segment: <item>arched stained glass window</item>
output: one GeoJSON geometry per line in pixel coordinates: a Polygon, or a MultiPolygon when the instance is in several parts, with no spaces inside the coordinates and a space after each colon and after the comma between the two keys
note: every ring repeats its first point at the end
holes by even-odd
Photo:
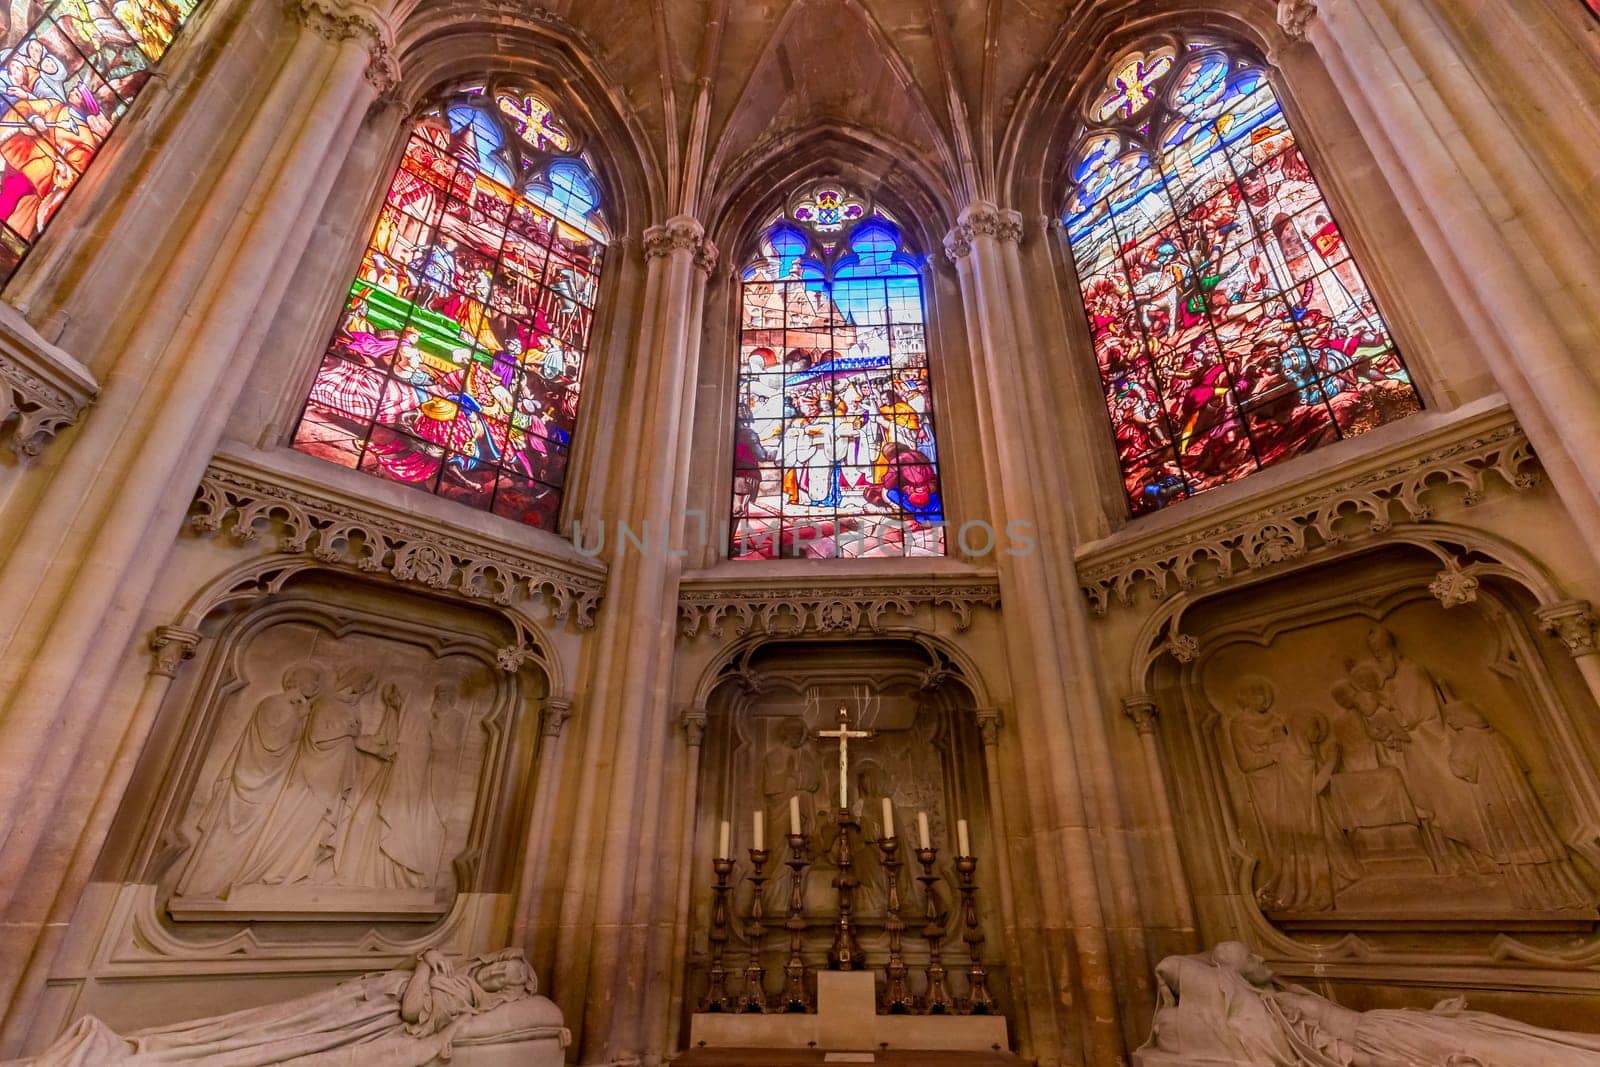
{"type": "Polygon", "coordinates": [[[733,558],[934,556],[944,551],[921,275],[922,260],[905,249],[899,227],[887,213],[836,183],[821,183],[803,189],[770,221],[761,238],[759,254],[744,267],[730,554],[733,558]]]}
{"type": "Polygon", "coordinates": [[[1396,347],[1259,63],[1220,43],[1194,37],[1153,44],[1114,63],[1104,90],[1090,102],[1072,163],[1072,189],[1065,216],[1131,507],[1137,515],[1415,412],[1421,404],[1396,347]]]}
{"type": "Polygon", "coordinates": [[[180,29],[197,8],[199,0],[64,0],[55,3],[13,0],[0,15],[3,37],[0,46],[0,178],[0,285],[8,280],[141,90],[180,29]]]}
{"type": "Polygon", "coordinates": [[[311,390],[293,445],[301,451],[547,529],[555,525],[562,495],[606,232],[595,177],[575,150],[572,136],[539,96],[513,85],[465,88],[423,115],[413,132],[379,215],[338,327],[311,390]]]}

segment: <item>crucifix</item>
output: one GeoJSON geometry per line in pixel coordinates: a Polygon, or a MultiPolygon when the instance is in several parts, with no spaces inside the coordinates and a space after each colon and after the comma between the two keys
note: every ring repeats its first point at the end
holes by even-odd
{"type": "Polygon", "coordinates": [[[859,827],[849,807],[848,796],[849,741],[853,738],[863,740],[876,736],[876,730],[850,730],[848,709],[842,702],[837,712],[837,729],[817,731],[813,736],[816,740],[839,740],[839,805],[836,814],[838,829],[834,844],[836,873],[832,885],[837,889],[839,916],[833,944],[828,955],[830,967],[837,970],[865,969],[863,953],[854,933],[851,920],[853,891],[859,882],[854,878],[851,835],[859,827]]]}
{"type": "Polygon", "coordinates": [[[876,730],[850,730],[849,725],[849,710],[842,702],[837,711],[838,729],[817,731],[813,736],[816,740],[839,739],[839,809],[841,813],[848,811],[848,748],[850,739],[869,739],[876,736],[876,730]]]}

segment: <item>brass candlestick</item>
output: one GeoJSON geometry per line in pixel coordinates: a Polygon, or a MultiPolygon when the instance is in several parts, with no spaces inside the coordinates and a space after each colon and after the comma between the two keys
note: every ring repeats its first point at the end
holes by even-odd
{"type": "Polygon", "coordinates": [[[846,808],[841,808],[837,815],[838,832],[834,842],[836,873],[831,884],[837,889],[838,915],[834,940],[828,955],[830,970],[857,970],[865,968],[865,961],[852,924],[853,891],[859,883],[854,876],[851,837],[852,832],[860,828],[855,816],[846,808]]]}
{"type": "Polygon", "coordinates": [[[803,944],[806,925],[804,914],[803,872],[808,863],[805,851],[806,837],[802,834],[788,834],[787,839],[792,856],[784,862],[791,870],[791,892],[786,925],[789,932],[789,956],[785,968],[785,984],[782,996],[783,1010],[790,1013],[801,1013],[810,1010],[810,1002],[805,983],[805,967],[803,959],[803,944]]]}
{"type": "Polygon", "coordinates": [[[889,957],[886,969],[887,981],[882,1005],[887,1014],[907,1014],[913,1009],[915,1001],[907,982],[908,971],[901,949],[901,940],[906,924],[901,918],[898,879],[898,871],[905,862],[898,858],[899,840],[894,837],[878,839],[887,884],[885,929],[888,933],[889,957]]]}
{"type": "Polygon", "coordinates": [[[923,1009],[926,1014],[939,1015],[952,1013],[955,1003],[946,985],[946,970],[941,961],[941,942],[946,932],[943,915],[939,911],[936,886],[940,879],[932,870],[939,850],[930,847],[917,849],[917,858],[925,872],[917,878],[923,883],[925,900],[923,935],[928,942],[929,962],[926,971],[928,987],[923,1000],[923,1009]]]}
{"type": "Polygon", "coordinates": [[[985,938],[980,929],[975,899],[976,887],[975,883],[976,857],[959,855],[955,860],[955,867],[958,875],[965,929],[963,938],[967,945],[970,963],[968,970],[969,992],[963,1005],[968,1014],[990,1015],[994,1009],[993,999],[987,988],[987,974],[981,960],[981,946],[985,938]]]}
{"type": "Polygon", "coordinates": [[[703,1012],[722,1012],[730,1010],[732,999],[726,989],[727,974],[723,965],[723,951],[728,936],[727,931],[728,917],[727,896],[730,888],[727,879],[733,868],[732,858],[713,858],[713,867],[717,880],[713,887],[714,900],[709,938],[711,951],[708,991],[700,1006],[703,1012]]]}
{"type": "Polygon", "coordinates": [[[764,912],[762,889],[765,881],[764,866],[769,856],[768,850],[751,848],[749,852],[752,868],[749,878],[753,891],[748,931],[750,948],[750,954],[745,973],[745,988],[739,1000],[739,1010],[745,1013],[764,1013],[767,1009],[767,997],[764,985],[764,970],[760,959],[764,930],[763,922],[764,912]]]}

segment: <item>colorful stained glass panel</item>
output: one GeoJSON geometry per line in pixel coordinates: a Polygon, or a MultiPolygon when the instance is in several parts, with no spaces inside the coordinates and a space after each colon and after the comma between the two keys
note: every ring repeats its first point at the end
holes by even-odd
{"type": "MultiPolygon", "coordinates": [[[[314,381],[293,445],[301,451],[533,525],[551,527],[558,517],[604,240],[604,225],[593,212],[597,198],[535,198],[501,181],[521,167],[504,147],[533,128],[546,146],[562,128],[526,94],[509,97],[521,103],[524,129],[508,132],[504,125],[517,117],[478,92],[465,93],[422,120],[413,134],[379,214],[328,354],[314,381]],[[584,214],[565,214],[575,203],[587,206],[584,214]]],[[[581,161],[561,158],[570,185],[581,161]]],[[[548,173],[531,179],[548,189],[548,173]]]]}
{"type": "Polygon", "coordinates": [[[1112,87],[1140,107],[1097,105],[1090,116],[1107,128],[1091,128],[1080,143],[1065,216],[1131,509],[1138,515],[1416,411],[1421,403],[1366,284],[1293,136],[1264,71],[1247,58],[1198,43],[1135,54],[1113,69],[1112,87]],[[1132,62],[1147,54],[1181,57],[1160,71],[1132,62]],[[1110,125],[1137,112],[1140,130],[1110,125]]]}

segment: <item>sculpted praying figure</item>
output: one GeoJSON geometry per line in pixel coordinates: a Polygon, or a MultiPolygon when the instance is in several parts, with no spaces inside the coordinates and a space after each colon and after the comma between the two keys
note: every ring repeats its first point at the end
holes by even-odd
{"type": "Polygon", "coordinates": [[[1262,959],[1242,943],[1229,941],[1199,955],[1167,957],[1157,967],[1158,1001],[1149,1041],[1134,1053],[1134,1067],[1548,1067],[1600,1067],[1600,1035],[1548,1030],[1487,1013],[1465,1010],[1462,997],[1443,1001],[1430,1010],[1386,1009],[1358,1012],[1276,979],[1262,959]]]}

